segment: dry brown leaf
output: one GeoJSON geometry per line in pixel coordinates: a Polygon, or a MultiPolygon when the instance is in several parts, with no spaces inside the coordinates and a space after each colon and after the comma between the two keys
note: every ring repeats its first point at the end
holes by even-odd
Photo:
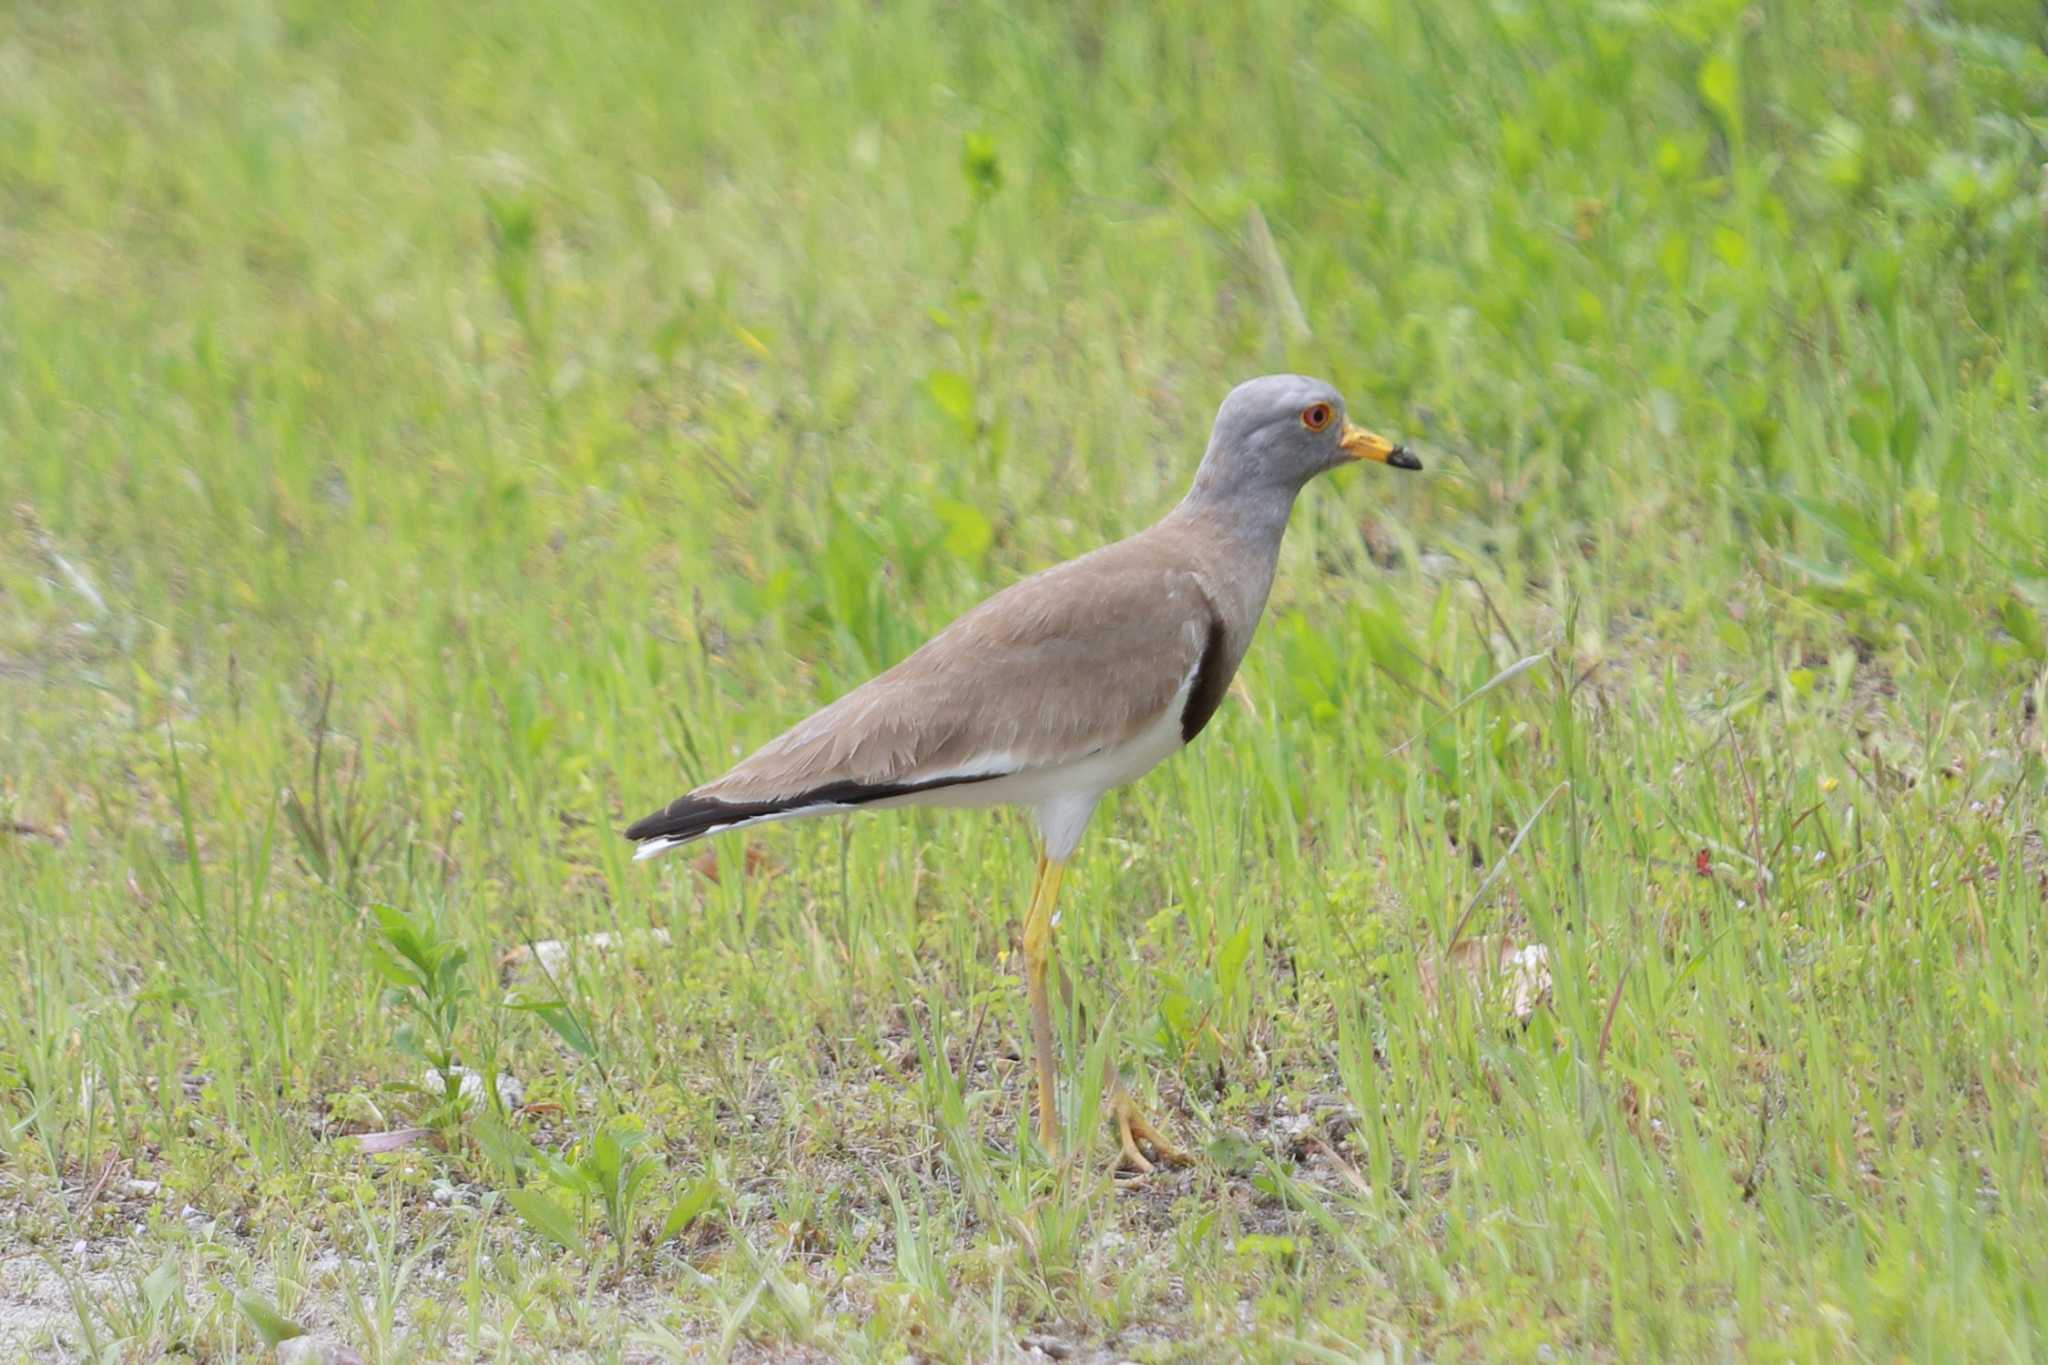
{"type": "Polygon", "coordinates": [[[421,1127],[410,1127],[400,1129],[356,1135],[359,1145],[359,1151],[365,1154],[379,1154],[399,1150],[413,1143],[430,1138],[435,1134],[433,1129],[421,1127]]]}
{"type": "MultiPolygon", "coordinates": [[[[744,876],[770,875],[779,870],[779,865],[773,860],[758,845],[748,844],[744,851],[742,870],[744,876]]],[[[708,847],[690,863],[692,870],[714,883],[719,883],[719,855],[716,847],[708,847]]]]}

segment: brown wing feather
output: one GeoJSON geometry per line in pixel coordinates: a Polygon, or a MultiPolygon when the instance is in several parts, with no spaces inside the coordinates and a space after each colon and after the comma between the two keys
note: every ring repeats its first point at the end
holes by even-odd
{"type": "Polygon", "coordinates": [[[971,610],[902,662],[824,707],[691,796],[726,801],[782,801],[835,784],[894,785],[1052,765],[1129,740],[1159,719],[1199,664],[1210,633],[1214,610],[1195,575],[1155,529],[1021,581],[971,610]]]}

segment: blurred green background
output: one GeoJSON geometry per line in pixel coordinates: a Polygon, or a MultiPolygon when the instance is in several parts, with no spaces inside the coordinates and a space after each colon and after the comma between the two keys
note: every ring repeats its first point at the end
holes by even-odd
{"type": "Polygon", "coordinates": [[[1287,3],[1184,7],[824,3],[755,8],[540,2],[486,5],[140,3],[0,6],[0,1259],[0,1350],[222,1358],[297,1321],[377,1358],[1006,1357],[1039,1340],[1090,1358],[2036,1357],[2043,1351],[2044,763],[2048,350],[2048,21],[2038,3],[1287,3]],[[908,813],[758,832],[703,865],[633,866],[614,831],[903,653],[996,586],[1149,523],[1181,494],[1227,387],[1278,368],[1332,379],[1359,420],[1419,448],[1424,475],[1340,474],[1304,495],[1241,697],[1188,755],[1106,805],[1067,885],[1068,1075],[1105,1050],[1203,1162],[1137,1190],[1112,1188],[1102,1134],[1073,1118],[1086,1161],[1062,1178],[1031,1153],[1012,949],[1032,854],[1022,820],[908,813]],[[1508,1028],[1487,991],[1424,990],[1456,929],[1550,952],[1554,998],[1508,1028]],[[420,1073],[454,1059],[524,1087],[470,1103],[420,1073]],[[560,971],[501,981],[502,953],[568,939],[560,971]],[[668,930],[606,954],[579,935],[668,930]],[[378,1156],[362,1133],[430,1132],[378,1156]]]}

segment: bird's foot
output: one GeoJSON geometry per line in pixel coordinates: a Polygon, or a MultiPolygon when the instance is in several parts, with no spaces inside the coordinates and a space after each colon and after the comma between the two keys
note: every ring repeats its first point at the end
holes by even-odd
{"type": "Polygon", "coordinates": [[[1150,1124],[1131,1097],[1119,1088],[1112,1101],[1121,1149],[1117,1169],[1141,1175],[1150,1174],[1158,1164],[1178,1167],[1189,1165],[1193,1158],[1150,1124]]]}

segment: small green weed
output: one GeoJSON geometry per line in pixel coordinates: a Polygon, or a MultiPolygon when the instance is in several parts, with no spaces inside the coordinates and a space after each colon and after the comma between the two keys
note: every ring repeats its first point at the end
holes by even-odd
{"type": "MultiPolygon", "coordinates": [[[[485,1156],[502,1173],[522,1183],[537,1175],[541,1184],[523,1183],[504,1191],[505,1200],[536,1231],[560,1247],[592,1263],[598,1252],[589,1235],[588,1214],[593,1203],[600,1213],[617,1275],[624,1275],[638,1246],[651,1235],[643,1219],[646,1199],[667,1169],[664,1157],[653,1148],[642,1122],[624,1115],[597,1126],[567,1160],[538,1147],[515,1130],[491,1118],[478,1119],[473,1132],[485,1156]]],[[[716,1162],[707,1173],[686,1184],[674,1197],[651,1234],[653,1243],[665,1242],[681,1234],[720,1203],[727,1185],[716,1162]]]]}

